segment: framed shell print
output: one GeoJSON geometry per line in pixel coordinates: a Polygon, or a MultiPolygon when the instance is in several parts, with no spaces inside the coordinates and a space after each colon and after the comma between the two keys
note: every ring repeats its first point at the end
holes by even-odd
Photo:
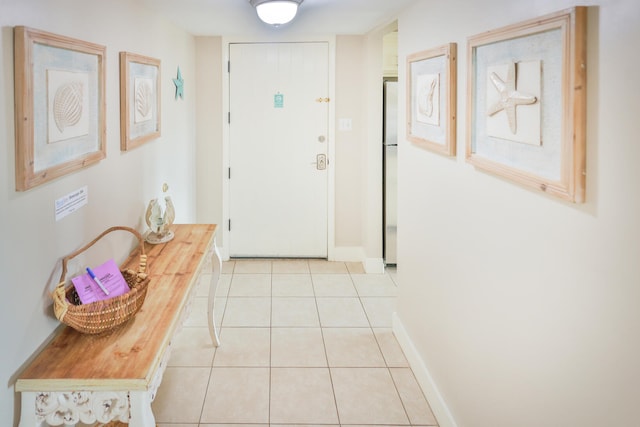
{"type": "Polygon", "coordinates": [[[160,60],[127,52],[120,52],[120,76],[121,150],[126,151],[139,146],[161,135],[161,117],[160,60]]]}
{"type": "Polygon", "coordinates": [[[14,46],[16,137],[16,190],[24,191],[98,162],[106,157],[105,98],[105,47],[100,45],[18,25],[14,30],[14,46]]]}
{"type": "Polygon", "coordinates": [[[407,57],[407,139],[417,145],[438,153],[450,156],[456,155],[456,84],[457,46],[454,42],[445,45],[413,54],[407,57]]]}

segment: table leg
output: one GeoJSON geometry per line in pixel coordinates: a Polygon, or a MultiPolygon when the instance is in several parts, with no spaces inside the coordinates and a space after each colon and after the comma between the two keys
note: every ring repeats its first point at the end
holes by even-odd
{"type": "Polygon", "coordinates": [[[220,341],[215,323],[214,310],[215,299],[222,266],[221,258],[214,238],[212,260],[212,270],[208,301],[208,320],[209,330],[213,344],[216,348],[220,345],[220,341]]]}
{"type": "Polygon", "coordinates": [[[36,403],[36,393],[32,392],[21,392],[21,409],[19,427],[35,427],[41,424],[37,422],[35,413],[36,403]]]}
{"type": "Polygon", "coordinates": [[[151,398],[148,392],[144,391],[130,391],[130,412],[129,427],[156,427],[155,417],[154,416],[151,407],[151,398]]]}

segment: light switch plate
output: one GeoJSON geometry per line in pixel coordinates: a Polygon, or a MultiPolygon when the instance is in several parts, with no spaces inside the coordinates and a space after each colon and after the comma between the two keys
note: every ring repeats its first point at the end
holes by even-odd
{"type": "Polygon", "coordinates": [[[339,121],[339,130],[342,131],[351,131],[352,129],[352,119],[350,118],[340,118],[339,121]]]}

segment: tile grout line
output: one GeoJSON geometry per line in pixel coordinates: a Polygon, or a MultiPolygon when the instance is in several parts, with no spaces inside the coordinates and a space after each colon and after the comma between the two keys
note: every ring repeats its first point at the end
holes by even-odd
{"type": "Polygon", "coordinates": [[[207,381],[207,384],[205,393],[202,402],[199,418],[198,425],[200,425],[203,421],[202,419],[204,415],[204,410],[206,405],[207,397],[209,393],[209,387],[210,387],[212,383],[213,371],[213,366],[209,367],[209,377],[207,381]]]}
{"type": "Polygon", "coordinates": [[[314,293],[314,300],[320,326],[320,331],[322,339],[323,349],[325,357],[325,361],[327,365],[327,368],[329,375],[333,397],[336,413],[338,425],[341,425],[340,412],[338,408],[338,404],[336,394],[333,373],[328,359],[327,348],[324,333],[324,329],[321,321],[319,312],[320,312],[318,304],[317,297],[313,280],[313,275],[312,278],[312,285],[314,293]]]}
{"type": "MultiPolygon", "coordinates": [[[[209,372],[209,378],[207,382],[207,386],[201,409],[198,426],[203,423],[204,411],[208,393],[213,380],[214,366],[217,354],[219,349],[215,348],[213,356],[210,362],[209,372]]],[[[221,341],[222,339],[222,325],[224,321],[224,317],[226,310],[230,291],[233,278],[233,271],[235,268],[235,262],[232,270],[231,277],[229,281],[229,286],[226,291],[225,302],[222,315],[220,318],[220,325],[216,325],[219,329],[219,335],[221,341]]],[[[215,299],[219,296],[215,295],[213,311],[214,319],[216,314],[215,309],[215,299]]]]}
{"type": "Polygon", "coordinates": [[[271,420],[272,410],[272,401],[273,393],[272,395],[273,383],[273,371],[272,362],[273,336],[272,332],[273,322],[273,262],[270,262],[270,275],[269,279],[270,287],[270,305],[269,328],[269,376],[268,399],[268,408],[267,421],[271,426],[272,418],[271,420]]]}

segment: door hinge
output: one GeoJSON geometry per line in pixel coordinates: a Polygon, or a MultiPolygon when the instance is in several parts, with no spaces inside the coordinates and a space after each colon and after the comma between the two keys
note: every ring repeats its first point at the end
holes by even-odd
{"type": "Polygon", "coordinates": [[[228,179],[231,179],[231,170],[232,169],[228,168],[228,179]]]}
{"type": "Polygon", "coordinates": [[[228,112],[228,122],[230,125],[230,112],[228,112]]]}
{"type": "Polygon", "coordinates": [[[228,73],[230,73],[230,61],[228,61],[228,73]]]}
{"type": "Polygon", "coordinates": [[[231,231],[231,221],[229,218],[228,223],[228,231],[231,231]]]}

